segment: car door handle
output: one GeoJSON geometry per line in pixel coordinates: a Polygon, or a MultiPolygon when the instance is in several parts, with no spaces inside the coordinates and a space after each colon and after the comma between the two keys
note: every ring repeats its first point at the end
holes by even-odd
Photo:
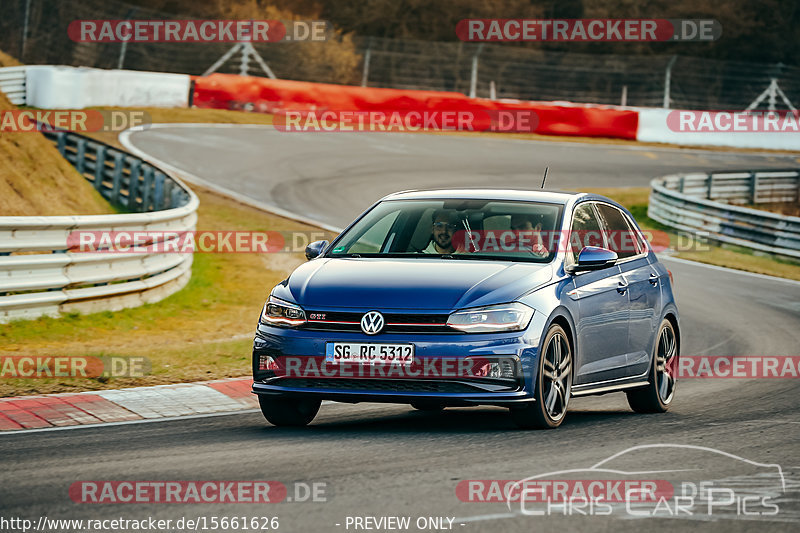
{"type": "Polygon", "coordinates": [[[621,294],[625,294],[628,289],[628,284],[622,281],[620,281],[617,287],[617,291],[621,294]]]}
{"type": "Polygon", "coordinates": [[[651,274],[649,277],[649,281],[651,285],[656,286],[658,283],[658,276],[655,274],[651,274]]]}

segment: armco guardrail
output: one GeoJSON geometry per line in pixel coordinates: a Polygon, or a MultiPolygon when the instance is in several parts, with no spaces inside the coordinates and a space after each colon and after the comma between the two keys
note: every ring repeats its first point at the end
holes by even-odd
{"type": "Polygon", "coordinates": [[[662,177],[652,180],[648,217],[670,227],[700,235],[719,242],[733,244],[772,254],[800,260],[800,217],[783,215],[733,204],[748,204],[797,202],[800,197],[800,172],[796,169],[759,171],[698,173],[662,177]]]}
{"type": "Polygon", "coordinates": [[[195,230],[198,199],[194,193],[177,180],[138,158],[109,146],[72,133],[47,133],[61,152],[111,203],[134,213],[113,215],[67,216],[0,216],[0,323],[19,318],[30,318],[67,312],[87,312],[122,309],[160,300],[184,287],[191,275],[192,253],[74,253],[69,251],[68,238],[73,231],[159,231],[178,232],[195,230]]]}
{"type": "Polygon", "coordinates": [[[44,132],[45,136],[54,141],[60,153],[82,174],[91,182],[99,193],[114,205],[133,212],[159,211],[187,204],[190,199],[190,191],[158,169],[136,157],[102,143],[80,135],[63,132],[44,132]]]}
{"type": "Polygon", "coordinates": [[[19,67],[10,67],[0,68],[0,89],[8,98],[11,103],[17,105],[22,105],[26,104],[26,71],[27,67],[21,66],[19,67]]]}

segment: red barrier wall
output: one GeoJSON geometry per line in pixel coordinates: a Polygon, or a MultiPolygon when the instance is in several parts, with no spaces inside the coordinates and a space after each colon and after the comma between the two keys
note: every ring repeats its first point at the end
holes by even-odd
{"type": "Polygon", "coordinates": [[[596,105],[561,105],[538,102],[502,101],[469,98],[460,93],[439,91],[424,91],[372,88],[262,78],[223,74],[214,74],[204,77],[195,77],[193,104],[200,108],[249,109],[260,112],[277,113],[288,111],[308,111],[417,112],[470,111],[477,114],[501,111],[525,111],[537,113],[538,121],[534,131],[541,134],[636,139],[638,116],[636,111],[596,105]]]}

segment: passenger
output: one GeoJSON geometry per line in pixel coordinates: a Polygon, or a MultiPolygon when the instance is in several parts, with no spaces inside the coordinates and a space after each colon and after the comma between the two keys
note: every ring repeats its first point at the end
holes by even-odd
{"type": "Polygon", "coordinates": [[[510,229],[519,234],[518,237],[522,237],[519,233],[524,231],[525,241],[530,236],[532,245],[529,251],[534,255],[538,257],[547,257],[548,251],[544,245],[541,233],[542,226],[540,222],[534,225],[529,216],[522,214],[514,214],[511,216],[510,229]]]}

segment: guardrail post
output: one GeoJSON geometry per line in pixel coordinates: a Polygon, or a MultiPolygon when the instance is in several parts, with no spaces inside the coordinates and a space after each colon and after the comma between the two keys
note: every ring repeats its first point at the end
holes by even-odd
{"type": "Polygon", "coordinates": [[[66,134],[63,132],[56,132],[57,140],[57,148],[61,155],[65,158],[66,146],[66,134]]]}
{"type": "Polygon", "coordinates": [[[136,198],[139,181],[139,176],[142,162],[137,159],[130,161],[130,170],[128,188],[128,195],[127,206],[129,210],[134,210],[136,203],[136,198]]]}
{"type": "Polygon", "coordinates": [[[751,205],[755,205],[757,202],[758,178],[756,172],[750,172],[750,201],[751,205]]]}
{"type": "Polygon", "coordinates": [[[712,199],[713,176],[713,175],[714,174],[710,173],[709,173],[706,182],[707,180],[707,193],[706,198],[710,200],[712,199]]]}
{"type": "Polygon", "coordinates": [[[154,171],[152,166],[145,165],[143,175],[143,187],[141,195],[142,195],[141,212],[144,212],[148,210],[148,204],[151,196],[150,192],[152,187],[153,181],[153,175],[154,171]]]}
{"type": "Polygon", "coordinates": [[[679,192],[682,193],[684,192],[685,184],[685,176],[681,176],[679,182],[679,192]]]}
{"type": "Polygon", "coordinates": [[[83,176],[85,169],[85,154],[87,141],[83,138],[79,138],[76,143],[77,148],[77,152],[75,164],[77,171],[83,176]]]}
{"type": "Polygon", "coordinates": [[[173,182],[171,181],[166,181],[164,185],[163,203],[157,207],[160,209],[166,209],[170,207],[170,203],[172,199],[173,182]]]}
{"type": "Polygon", "coordinates": [[[119,204],[118,200],[122,177],[122,173],[124,164],[124,154],[118,152],[115,154],[114,161],[114,169],[112,191],[109,199],[112,203],[119,204]]]}
{"type": "Polygon", "coordinates": [[[155,178],[154,197],[154,209],[159,209],[163,203],[164,191],[165,175],[161,173],[158,173],[155,178]]]}
{"type": "Polygon", "coordinates": [[[98,145],[96,151],[95,168],[94,187],[97,191],[101,191],[105,168],[106,153],[107,147],[104,145],[98,145]]]}

